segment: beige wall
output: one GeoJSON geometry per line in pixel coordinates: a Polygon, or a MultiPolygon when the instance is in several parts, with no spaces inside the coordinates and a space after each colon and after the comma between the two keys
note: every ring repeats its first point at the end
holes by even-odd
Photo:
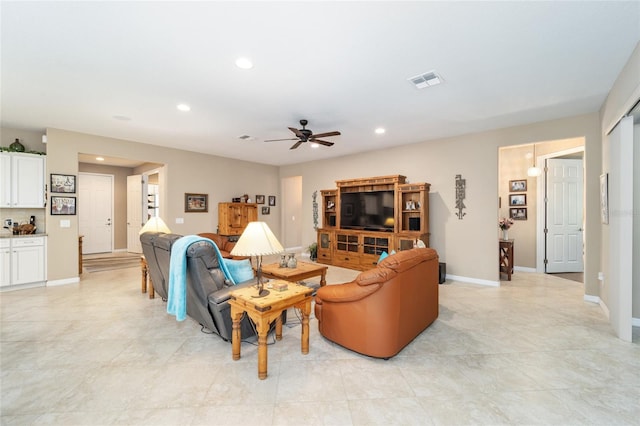
{"type": "MultiPolygon", "coordinates": [[[[86,163],[79,163],[78,168],[79,172],[102,174],[114,176],[114,192],[113,196],[114,204],[114,216],[113,220],[114,228],[114,250],[127,250],[127,177],[134,174],[133,168],[110,166],[86,163]]],[[[77,213],[82,215],[82,212],[77,213]]]]}
{"type": "MultiPolygon", "coordinates": [[[[627,114],[640,98],[640,42],[636,47],[629,60],[621,72],[608,95],[600,111],[602,134],[602,140],[606,140],[606,136],[622,117],[627,114]]],[[[608,286],[613,286],[618,284],[608,282],[606,278],[609,274],[609,225],[601,225],[598,221],[598,231],[601,238],[600,269],[605,274],[605,281],[603,286],[597,293],[606,305],[609,301],[611,290],[608,286]]],[[[632,289],[633,293],[632,314],[633,318],[640,318],[640,283],[638,279],[639,273],[634,269],[632,289]]],[[[601,147],[601,160],[598,164],[601,173],[605,172],[609,161],[609,153],[607,144],[603,143],[601,147]]],[[[640,186],[635,178],[638,172],[638,161],[634,161],[634,200],[640,198],[640,186]]],[[[640,266],[640,254],[638,250],[634,250],[632,264],[640,266]]],[[[634,230],[640,227],[639,215],[636,208],[633,221],[634,230]]],[[[634,137],[634,159],[637,159],[636,154],[638,146],[638,139],[634,137]]],[[[640,245],[640,240],[634,247],[640,245]]],[[[639,127],[635,126],[634,131],[639,127]]]]}
{"type": "MultiPolygon", "coordinates": [[[[499,281],[497,262],[498,210],[498,152],[500,147],[563,139],[585,138],[585,164],[588,157],[600,159],[600,127],[597,113],[579,116],[432,141],[333,159],[281,167],[281,178],[299,175],[303,177],[302,207],[303,241],[313,241],[315,237],[312,215],[312,194],[315,190],[335,188],[335,181],[340,179],[397,174],[405,175],[410,182],[427,182],[431,184],[430,203],[430,220],[431,246],[438,251],[441,261],[446,262],[448,274],[489,282],[499,281]],[[466,181],[466,216],[460,221],[455,214],[455,174],[461,174],[466,181]]],[[[594,219],[599,221],[598,180],[600,166],[598,160],[597,166],[587,171],[585,214],[587,218],[585,265],[598,264],[599,246],[597,239],[592,247],[588,244],[599,229],[589,225],[594,219]]],[[[585,266],[585,290],[587,294],[597,294],[597,267],[585,266]]]]}
{"type": "MultiPolygon", "coordinates": [[[[56,129],[48,129],[47,175],[52,172],[78,174],[78,153],[88,153],[164,164],[164,182],[161,180],[161,209],[163,217],[173,232],[185,235],[208,231],[215,231],[217,227],[217,204],[246,193],[253,194],[279,195],[279,181],[276,167],[128,141],[56,129]],[[185,193],[209,193],[209,213],[184,213],[184,197],[185,193]],[[176,218],[184,218],[184,224],[176,224],[176,218]]],[[[77,278],[77,247],[78,229],[77,216],[70,216],[72,228],[61,228],[58,219],[47,215],[48,247],[48,280],[63,282],[77,278]]],[[[277,236],[280,232],[279,214],[263,216],[259,213],[259,219],[266,221],[277,236]]]]}

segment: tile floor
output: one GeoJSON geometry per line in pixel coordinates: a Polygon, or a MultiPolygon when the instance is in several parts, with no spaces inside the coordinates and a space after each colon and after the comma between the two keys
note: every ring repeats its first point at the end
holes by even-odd
{"type": "MultiPolygon", "coordinates": [[[[213,335],[202,334],[199,325],[189,319],[179,323],[165,312],[165,303],[140,293],[139,268],[84,274],[80,284],[1,293],[0,425],[372,425],[464,425],[469,424],[638,425],[640,417],[640,333],[635,328],[633,344],[616,339],[600,307],[583,301],[582,284],[543,274],[517,273],[499,288],[449,282],[440,286],[440,318],[397,356],[387,361],[361,356],[328,342],[319,335],[315,318],[311,322],[310,354],[300,355],[299,328],[291,311],[282,341],[268,347],[268,379],[257,380],[257,347],[243,342],[241,361],[232,361],[230,344],[213,335]]],[[[354,271],[330,267],[328,283],[337,283],[355,276],[354,271]]]]}

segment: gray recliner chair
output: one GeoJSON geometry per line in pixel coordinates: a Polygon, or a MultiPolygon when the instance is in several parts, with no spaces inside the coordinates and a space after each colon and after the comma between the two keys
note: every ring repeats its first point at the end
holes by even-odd
{"type": "Polygon", "coordinates": [[[163,235],[163,233],[153,232],[148,232],[140,235],[140,239],[143,253],[147,262],[149,274],[154,290],[163,300],[167,301],[167,285],[165,285],[163,277],[160,271],[160,269],[153,244],[155,240],[158,236],[163,235]]]}
{"type": "MultiPolygon", "coordinates": [[[[237,285],[233,285],[226,281],[223,273],[219,266],[219,261],[214,249],[208,242],[197,242],[190,245],[187,251],[187,314],[204,326],[217,334],[225,340],[230,341],[232,336],[232,323],[230,314],[229,293],[233,290],[257,284],[253,279],[237,285]]],[[[243,339],[255,335],[255,327],[246,315],[241,322],[241,334],[243,339]]]]}
{"type": "Polygon", "coordinates": [[[169,276],[171,249],[173,245],[183,235],[173,234],[159,234],[152,242],[154,249],[155,255],[158,265],[159,272],[162,279],[160,284],[157,288],[154,280],[154,290],[158,291],[158,287],[163,287],[160,293],[164,301],[167,300],[168,296],[169,276]]]}

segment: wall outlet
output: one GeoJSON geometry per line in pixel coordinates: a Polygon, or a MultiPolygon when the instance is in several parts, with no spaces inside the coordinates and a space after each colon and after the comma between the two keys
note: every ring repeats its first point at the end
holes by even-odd
{"type": "Polygon", "coordinates": [[[604,273],[602,272],[598,272],[598,280],[603,281],[604,281],[604,273]]]}
{"type": "Polygon", "coordinates": [[[60,220],[60,227],[63,228],[70,228],[71,224],[70,225],[70,220],[60,220]]]}
{"type": "Polygon", "coordinates": [[[176,224],[184,224],[184,218],[176,218],[175,221],[176,224]]]}

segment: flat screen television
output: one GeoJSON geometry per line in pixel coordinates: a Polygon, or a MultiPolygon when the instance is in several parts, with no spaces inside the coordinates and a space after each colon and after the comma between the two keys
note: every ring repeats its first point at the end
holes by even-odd
{"type": "Polygon", "coordinates": [[[394,190],[388,191],[380,191],[349,193],[341,193],[340,198],[341,205],[340,212],[340,225],[341,229],[352,229],[393,232],[394,228],[394,190]]]}

